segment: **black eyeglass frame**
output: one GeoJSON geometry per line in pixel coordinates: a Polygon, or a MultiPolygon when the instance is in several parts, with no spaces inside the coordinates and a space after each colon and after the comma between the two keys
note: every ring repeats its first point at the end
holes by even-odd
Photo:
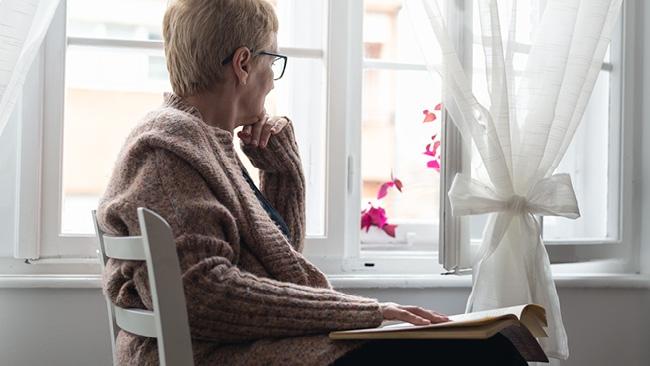
{"type": "MultiPolygon", "coordinates": [[[[275,80],[279,80],[284,74],[286,69],[287,61],[288,63],[288,58],[287,56],[269,52],[265,51],[260,51],[256,52],[252,50],[251,49],[251,53],[255,56],[260,55],[266,55],[276,57],[273,61],[273,63],[277,61],[278,59],[282,59],[284,60],[283,67],[282,71],[279,77],[273,79],[275,80]]],[[[232,54],[222,61],[222,65],[225,65],[232,61],[236,52],[236,49],[232,54]]]]}

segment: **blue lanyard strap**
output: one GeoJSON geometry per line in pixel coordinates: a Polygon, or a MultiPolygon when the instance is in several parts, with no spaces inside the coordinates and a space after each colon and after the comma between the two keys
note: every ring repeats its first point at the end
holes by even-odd
{"type": "Polygon", "coordinates": [[[256,196],[267,213],[288,240],[290,241],[290,235],[288,226],[282,217],[272,206],[257,187],[248,173],[246,169],[242,166],[242,171],[246,180],[253,190],[256,196]]]}

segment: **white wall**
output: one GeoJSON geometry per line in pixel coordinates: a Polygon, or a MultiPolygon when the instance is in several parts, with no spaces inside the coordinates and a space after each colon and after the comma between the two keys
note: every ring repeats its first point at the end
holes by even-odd
{"type": "MultiPolygon", "coordinates": [[[[10,366],[65,366],[110,365],[110,343],[105,303],[99,289],[0,289],[0,364],[10,366]]],[[[646,289],[615,289],[560,288],[559,292],[570,346],[570,359],[561,363],[562,366],[608,366],[613,365],[642,366],[650,364],[650,318],[646,315],[650,305],[650,292],[646,289]]],[[[338,289],[342,291],[376,298],[380,300],[425,306],[449,314],[463,312],[469,288],[448,288],[444,289],[338,289]]]]}
{"type": "Polygon", "coordinates": [[[8,366],[92,366],[111,365],[111,349],[105,301],[99,289],[0,289],[0,364],[8,366]]]}

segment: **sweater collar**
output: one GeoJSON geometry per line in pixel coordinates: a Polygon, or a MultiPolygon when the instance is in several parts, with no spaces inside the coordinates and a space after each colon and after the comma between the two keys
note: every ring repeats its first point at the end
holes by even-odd
{"type": "Polygon", "coordinates": [[[207,124],[199,110],[194,106],[188,103],[181,97],[171,92],[163,92],[164,100],[164,105],[186,112],[202,121],[204,125],[217,134],[222,140],[224,139],[228,140],[232,142],[233,137],[233,133],[218,127],[207,124]]]}
{"type": "Polygon", "coordinates": [[[165,92],[163,93],[165,105],[169,106],[174,108],[188,113],[202,120],[203,118],[199,110],[194,106],[188,103],[181,97],[173,93],[169,92],[165,92]]]}

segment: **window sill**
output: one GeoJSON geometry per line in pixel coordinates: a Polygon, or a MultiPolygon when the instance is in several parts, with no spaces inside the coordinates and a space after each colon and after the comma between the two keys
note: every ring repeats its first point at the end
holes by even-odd
{"type": "Polygon", "coordinates": [[[49,288],[58,289],[64,288],[69,289],[97,289],[101,288],[101,275],[48,275],[36,274],[32,275],[22,274],[20,275],[0,275],[0,289],[12,288],[17,289],[45,289],[49,288]]]}
{"type": "MultiPolygon", "coordinates": [[[[392,275],[330,275],[329,279],[335,289],[358,288],[464,288],[470,289],[472,285],[471,276],[467,275],[392,275]]],[[[574,274],[560,273],[553,276],[557,288],[627,288],[650,289],[650,275],[630,274],[574,274]]]]}
{"type": "MultiPolygon", "coordinates": [[[[471,285],[471,277],[467,275],[458,276],[453,275],[351,275],[332,275],[328,277],[334,289],[369,288],[381,288],[385,289],[398,288],[464,288],[469,289],[471,285]]],[[[0,288],[31,289],[63,288],[74,289],[99,289],[101,285],[101,275],[21,275],[0,275],[0,288]]],[[[553,275],[557,288],[605,288],[650,289],[650,275],[630,274],[570,274],[563,273],[553,275]]]]}
{"type": "MultiPolygon", "coordinates": [[[[432,263],[437,263],[437,256],[426,255],[401,257],[392,252],[390,260],[379,255],[373,257],[343,260],[334,258],[326,260],[317,260],[314,264],[326,274],[335,289],[356,288],[432,288],[471,288],[471,275],[442,275],[443,269],[438,265],[432,267],[432,263]],[[367,262],[376,263],[375,267],[364,267],[367,262]],[[410,272],[404,273],[406,267],[410,272]]],[[[101,285],[100,267],[96,258],[65,258],[43,259],[29,262],[10,258],[0,258],[0,288],[42,288],[100,289],[101,285]]],[[[552,265],[553,277],[558,288],[631,288],[650,289],[650,274],[643,275],[628,272],[624,261],[616,260],[599,261],[552,265]]]]}

